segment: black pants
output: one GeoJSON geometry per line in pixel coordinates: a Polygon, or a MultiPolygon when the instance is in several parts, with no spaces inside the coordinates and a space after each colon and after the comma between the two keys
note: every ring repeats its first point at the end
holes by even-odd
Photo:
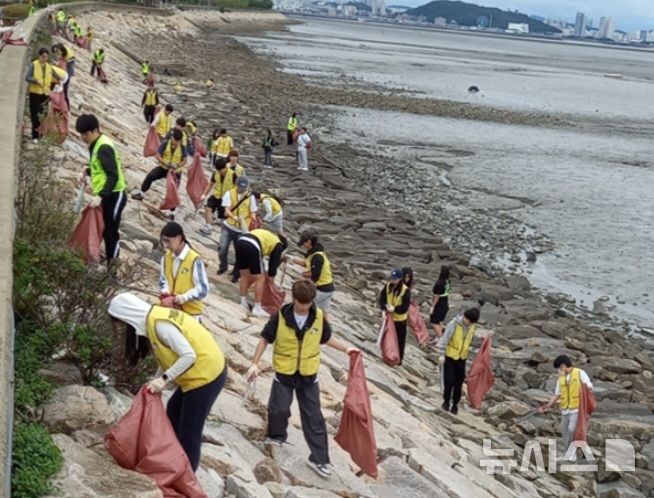
{"type": "Polygon", "coordinates": [[[102,198],[101,204],[103,211],[103,217],[105,226],[103,235],[108,265],[113,259],[118,258],[120,250],[119,237],[119,229],[122,212],[127,202],[127,198],[124,191],[119,192],[113,192],[110,196],[102,198]]]}
{"type": "Polygon", "coordinates": [[[466,365],[466,359],[455,360],[446,356],[443,368],[444,382],[444,392],[443,394],[444,400],[448,405],[452,400],[452,405],[458,405],[461,398],[462,390],[462,386],[465,379],[466,365]]]}
{"type": "Polygon", "coordinates": [[[30,114],[32,125],[32,139],[39,139],[39,128],[41,124],[40,117],[41,119],[41,114],[45,112],[45,105],[48,101],[47,95],[36,94],[34,93],[29,93],[29,102],[30,114]]]}
{"type": "MultiPolygon", "coordinates": [[[[143,193],[147,192],[151,188],[151,184],[156,181],[166,178],[169,170],[164,168],[160,166],[157,166],[150,171],[146,176],[142,184],[141,189],[143,193]]],[[[179,186],[181,179],[181,173],[175,173],[177,184],[179,186]]]]}
{"type": "Polygon", "coordinates": [[[92,76],[94,76],[96,72],[97,68],[98,70],[98,65],[94,62],[93,62],[91,67],[90,74],[92,76]]]}
{"type": "Polygon", "coordinates": [[[69,86],[71,78],[70,76],[64,85],[63,88],[63,90],[66,102],[70,110],[70,105],[69,96],[68,91],[69,93],[69,86]]]}
{"type": "Polygon", "coordinates": [[[152,124],[153,121],[155,116],[155,111],[156,107],[152,105],[145,105],[143,110],[144,116],[145,119],[148,124],[152,124]]]}
{"type": "Polygon", "coordinates": [[[170,399],[167,406],[167,414],[176,435],[189,460],[194,471],[199,467],[203,427],[213,405],[224,386],[227,378],[227,366],[224,371],[212,382],[204,386],[183,393],[180,387],[175,392],[170,399]]]}
{"type": "Polygon", "coordinates": [[[264,165],[267,165],[272,166],[272,152],[273,152],[272,148],[268,148],[264,147],[264,165]]]}
{"type": "Polygon", "coordinates": [[[303,434],[311,452],[309,460],[317,464],[323,464],[330,463],[328,451],[328,439],[326,425],[321,411],[319,386],[318,382],[312,382],[299,376],[287,377],[282,382],[275,378],[272,385],[268,408],[268,437],[284,442],[287,438],[288,420],[291,414],[290,408],[293,399],[294,390],[299,404],[303,434]]]}
{"type": "Polygon", "coordinates": [[[403,360],[406,342],[407,332],[407,320],[399,322],[396,321],[394,322],[397,334],[400,356],[400,365],[402,364],[403,360]]]}
{"type": "Polygon", "coordinates": [[[287,130],[287,144],[289,145],[293,145],[293,131],[289,130],[287,130]]]}

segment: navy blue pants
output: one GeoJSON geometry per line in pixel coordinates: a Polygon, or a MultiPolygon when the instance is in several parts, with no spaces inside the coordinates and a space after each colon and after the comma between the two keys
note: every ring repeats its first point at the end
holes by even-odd
{"type": "Polygon", "coordinates": [[[227,365],[224,370],[212,383],[183,393],[179,387],[170,399],[167,406],[167,413],[177,437],[189,460],[194,471],[199,467],[200,459],[202,436],[204,424],[215,401],[225,384],[227,377],[227,365]]]}

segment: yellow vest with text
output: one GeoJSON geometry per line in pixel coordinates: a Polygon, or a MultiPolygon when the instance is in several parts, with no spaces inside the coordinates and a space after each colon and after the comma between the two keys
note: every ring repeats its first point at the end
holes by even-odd
{"type": "Polygon", "coordinates": [[[333,282],[333,277],[331,269],[331,265],[326,255],[323,251],[319,251],[308,255],[305,259],[305,272],[311,272],[311,263],[314,256],[319,255],[323,256],[323,265],[318,279],[315,283],[317,287],[334,283],[333,282]]]}
{"type": "Polygon", "coordinates": [[[273,197],[269,195],[265,194],[261,194],[261,199],[262,203],[265,200],[269,200],[271,205],[272,213],[275,216],[281,212],[282,212],[282,208],[280,203],[273,197]]]}
{"type": "Polygon", "coordinates": [[[458,322],[455,327],[455,330],[447,345],[445,353],[446,356],[452,359],[457,360],[463,359],[464,360],[468,358],[471,344],[476,331],[476,327],[473,323],[468,329],[468,332],[464,334],[463,326],[458,322]]]}
{"type": "Polygon", "coordinates": [[[249,235],[253,236],[259,241],[261,248],[262,256],[270,256],[273,251],[277,245],[281,242],[278,236],[271,232],[267,230],[263,229],[255,229],[251,231],[250,230],[249,235]]]}
{"type": "Polygon", "coordinates": [[[146,96],[145,101],[145,105],[150,106],[155,106],[157,102],[157,91],[155,90],[146,90],[145,95],[146,96]]]}
{"type": "MultiPolygon", "coordinates": [[[[387,304],[397,307],[401,305],[403,300],[404,296],[408,290],[408,286],[407,288],[403,283],[400,292],[396,294],[392,291],[392,287],[389,282],[386,286],[386,292],[387,304]]],[[[402,314],[394,312],[392,316],[393,321],[398,322],[407,320],[408,316],[408,311],[402,314]]]]}
{"type": "Polygon", "coordinates": [[[562,410],[571,409],[578,409],[580,404],[581,382],[581,372],[579,368],[573,368],[570,374],[570,379],[569,384],[566,380],[567,375],[560,376],[559,380],[560,394],[560,407],[562,410]]]}
{"type": "Polygon", "coordinates": [[[305,331],[302,341],[298,340],[295,330],[286,323],[280,310],[273,352],[273,367],[275,372],[286,375],[292,375],[298,372],[303,376],[310,376],[315,375],[319,372],[321,350],[320,345],[323,329],[323,311],[316,308],[316,316],[312,325],[305,331]]]}
{"type": "Polygon", "coordinates": [[[181,173],[184,169],[179,165],[182,163],[183,157],[182,152],[183,146],[181,143],[173,150],[172,139],[168,140],[168,141],[163,153],[162,156],[163,161],[167,164],[172,164],[175,169],[176,173],[181,173]]]}
{"type": "Polygon", "coordinates": [[[40,62],[37,58],[33,63],[34,70],[33,77],[37,80],[39,84],[30,83],[28,87],[29,94],[30,93],[42,95],[49,93],[51,88],[53,76],[53,66],[47,62],[45,65],[45,71],[40,62]]]}
{"type": "Polygon", "coordinates": [[[122,170],[122,163],[119,155],[112,141],[106,135],[101,134],[96,141],[91,155],[90,164],[90,173],[92,190],[94,195],[98,195],[103,190],[107,180],[107,175],[98,157],[99,148],[104,145],[108,146],[113,150],[117,168],[117,174],[118,178],[115,186],[112,192],[120,192],[124,190],[126,186],[124,176],[122,170]]]}
{"type": "Polygon", "coordinates": [[[221,176],[219,172],[216,172],[214,177],[216,181],[214,188],[214,197],[221,200],[226,192],[231,190],[234,188],[235,176],[235,172],[228,167],[226,170],[225,177],[221,176]]]}
{"type": "MultiPolygon", "coordinates": [[[[193,249],[189,249],[188,253],[183,261],[181,262],[176,275],[173,275],[173,262],[174,256],[172,251],[168,250],[164,256],[164,274],[168,283],[168,287],[174,295],[184,294],[195,287],[193,276],[194,266],[199,255],[193,249]]],[[[187,313],[193,315],[200,315],[204,309],[204,303],[200,300],[188,301],[182,305],[182,310],[187,313]]]]}
{"type": "Polygon", "coordinates": [[[172,114],[167,114],[163,109],[158,115],[157,123],[155,129],[158,135],[162,137],[166,136],[169,132],[171,128],[172,124],[172,114]]]}
{"type": "Polygon", "coordinates": [[[235,188],[230,190],[230,197],[231,203],[229,208],[235,218],[226,218],[227,223],[237,228],[241,229],[241,224],[239,220],[241,217],[243,220],[247,228],[249,226],[252,216],[250,209],[251,200],[249,192],[244,194],[248,197],[240,203],[236,212],[234,212],[234,208],[239,201],[237,189],[235,188]]]}
{"type": "Polygon", "coordinates": [[[153,353],[162,370],[167,370],[179,359],[176,352],[162,343],[158,338],[155,329],[157,322],[168,322],[177,327],[189,343],[196,354],[196,359],[192,366],[173,381],[185,392],[204,386],[215,380],[223,371],[225,367],[225,357],[210,332],[194,318],[182,311],[157,305],[154,305],[148,315],[146,321],[147,335],[152,347],[153,353]]]}

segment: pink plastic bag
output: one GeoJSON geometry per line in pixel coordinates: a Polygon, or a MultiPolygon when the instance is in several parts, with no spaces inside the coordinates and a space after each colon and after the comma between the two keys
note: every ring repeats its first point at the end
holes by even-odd
{"type": "Polygon", "coordinates": [[[98,78],[102,83],[108,83],[108,80],[102,66],[98,66],[97,68],[97,72],[98,78]]]}
{"type": "Polygon", "coordinates": [[[173,209],[177,208],[181,204],[181,200],[179,195],[176,177],[175,173],[172,170],[168,172],[166,179],[166,194],[164,199],[159,207],[160,210],[173,209]]]}
{"type": "Polygon", "coordinates": [[[63,92],[51,92],[49,95],[50,104],[48,112],[39,129],[40,136],[51,136],[59,143],[63,143],[68,135],[69,119],[69,109],[64,96],[63,92]]]}
{"type": "Polygon", "coordinates": [[[262,306],[266,312],[272,315],[278,312],[284,304],[285,292],[278,287],[274,282],[274,278],[270,277],[266,275],[266,283],[262,298],[262,306]]]}
{"type": "Polygon", "coordinates": [[[195,136],[194,139],[193,143],[196,151],[196,154],[198,154],[202,157],[206,157],[207,153],[207,151],[206,147],[199,136],[195,136]]]}
{"type": "Polygon", "coordinates": [[[201,156],[197,153],[194,157],[193,162],[189,170],[187,179],[186,188],[188,194],[193,203],[196,207],[201,203],[204,191],[208,185],[208,181],[205,175],[201,162],[201,156]]]}
{"type": "Polygon", "coordinates": [[[409,307],[408,316],[408,325],[420,345],[426,344],[429,340],[429,334],[419,308],[415,302],[411,302],[409,307]]]}
{"type": "Polygon", "coordinates": [[[95,207],[87,206],[82,210],[82,216],[73,233],[69,242],[69,245],[74,248],[82,248],[84,251],[84,259],[88,262],[99,262],[101,255],[100,247],[103,239],[104,225],[102,206],[95,207]]]}
{"type": "Polygon", "coordinates": [[[144,157],[154,157],[157,153],[160,146],[160,138],[156,132],[155,128],[149,128],[143,150],[144,157]]]}
{"type": "Polygon", "coordinates": [[[373,478],[377,478],[377,449],[374,428],[374,423],[362,355],[360,352],[353,352],[349,354],[350,360],[347,388],[343,403],[344,407],[338,430],[334,439],[343,449],[349,453],[354,463],[360,467],[362,471],[373,478]]]}
{"type": "Polygon", "coordinates": [[[382,359],[388,365],[392,367],[397,366],[400,362],[399,344],[396,330],[394,322],[390,313],[386,313],[385,318],[385,327],[382,333],[381,345],[382,359]]]}
{"type": "Polygon", "coordinates": [[[142,387],[134,399],[130,410],[109,430],[104,439],[104,446],[121,467],[142,473],[153,479],[161,489],[165,498],[207,498],[193,471],[187,456],[177,438],[166,414],[160,395],[149,392],[146,387],[142,387]]]}
{"type": "Polygon", "coordinates": [[[471,406],[477,410],[481,409],[482,402],[485,396],[493,385],[495,379],[492,368],[491,343],[490,337],[485,337],[479,352],[473,362],[467,375],[467,397],[471,406]]]}

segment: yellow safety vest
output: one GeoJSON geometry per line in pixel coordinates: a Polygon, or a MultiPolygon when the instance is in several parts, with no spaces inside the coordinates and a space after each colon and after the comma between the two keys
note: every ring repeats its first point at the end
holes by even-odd
{"type": "Polygon", "coordinates": [[[98,49],[93,55],[93,62],[97,65],[102,65],[104,61],[107,53],[101,52],[98,49]]]}
{"type": "Polygon", "coordinates": [[[246,176],[245,173],[245,168],[241,165],[237,163],[234,167],[231,163],[228,163],[228,168],[235,172],[236,175],[240,177],[241,176],[246,176]]]}
{"type": "Polygon", "coordinates": [[[168,141],[163,153],[162,156],[163,161],[168,164],[172,164],[175,168],[176,173],[180,173],[184,170],[181,165],[183,158],[182,153],[183,145],[180,143],[173,151],[172,144],[172,139],[168,140],[168,141]]]}
{"type": "Polygon", "coordinates": [[[49,93],[51,88],[53,76],[53,67],[50,63],[45,63],[45,71],[38,59],[33,62],[34,71],[33,76],[40,84],[30,83],[28,89],[29,93],[44,95],[49,93]]]}
{"type": "Polygon", "coordinates": [[[148,63],[143,62],[141,66],[142,73],[145,77],[146,76],[150,73],[150,67],[148,63]]]}
{"type": "Polygon", "coordinates": [[[272,214],[275,215],[279,214],[282,210],[281,204],[274,198],[271,196],[266,194],[262,194],[261,197],[262,202],[267,199],[270,200],[272,210],[272,214]]]}
{"type": "Polygon", "coordinates": [[[273,251],[277,245],[281,242],[278,236],[271,232],[267,230],[263,229],[255,229],[251,231],[250,230],[249,235],[253,236],[259,241],[262,253],[262,256],[270,256],[273,251]]]}
{"type": "Polygon", "coordinates": [[[101,134],[96,141],[90,159],[90,174],[93,194],[98,195],[103,190],[107,180],[107,175],[98,157],[99,148],[104,145],[109,146],[114,152],[116,162],[118,179],[112,192],[120,192],[124,190],[126,185],[122,169],[122,164],[120,156],[113,143],[106,135],[101,134]]]}
{"type": "Polygon", "coordinates": [[[317,287],[319,287],[333,283],[333,277],[331,269],[331,265],[324,251],[320,251],[311,254],[306,257],[305,262],[305,272],[311,272],[311,263],[314,256],[319,255],[323,256],[323,265],[318,279],[315,283],[317,287]]]}
{"type": "MultiPolygon", "coordinates": [[[[401,305],[403,300],[404,296],[408,290],[407,286],[403,284],[399,293],[397,294],[393,293],[391,287],[392,287],[389,282],[386,286],[386,292],[387,304],[397,307],[401,305]]],[[[406,313],[400,314],[394,312],[392,316],[393,321],[398,322],[407,320],[408,316],[408,309],[406,313]]]]}
{"type": "Polygon", "coordinates": [[[148,338],[151,344],[154,356],[163,370],[168,370],[178,359],[177,353],[159,340],[155,329],[156,323],[162,321],[170,323],[178,328],[192,347],[196,355],[196,359],[192,366],[173,381],[185,392],[204,386],[215,380],[223,371],[225,367],[225,357],[210,332],[194,318],[182,311],[157,305],[154,305],[148,315],[146,321],[148,338]]]}
{"type": "Polygon", "coordinates": [[[559,380],[560,392],[560,407],[562,410],[569,409],[578,409],[580,404],[581,382],[581,372],[579,368],[572,368],[570,375],[570,379],[569,384],[566,380],[567,375],[560,376],[559,380]]]}
{"type": "Polygon", "coordinates": [[[75,56],[73,51],[72,49],[67,47],[66,50],[67,50],[67,54],[64,58],[66,62],[69,62],[75,60],[75,56]]]}
{"type": "Polygon", "coordinates": [[[172,125],[172,115],[167,113],[163,110],[158,113],[158,120],[155,129],[157,133],[160,137],[164,137],[170,132],[172,125]]]}
{"type": "Polygon", "coordinates": [[[214,197],[221,199],[227,191],[233,190],[234,186],[235,172],[229,168],[227,168],[224,178],[218,170],[214,175],[215,184],[214,189],[214,197]]]}
{"type": "Polygon", "coordinates": [[[233,147],[233,142],[230,136],[221,136],[214,141],[212,145],[212,151],[216,154],[222,156],[227,157],[230,151],[233,147]]]}
{"type": "Polygon", "coordinates": [[[298,124],[298,119],[293,117],[290,117],[287,126],[287,130],[289,131],[293,131],[297,128],[298,124]]]}
{"type": "Polygon", "coordinates": [[[146,90],[146,94],[145,105],[151,106],[155,106],[157,102],[157,91],[155,90],[146,90]]]}
{"type": "Polygon", "coordinates": [[[251,219],[250,202],[251,204],[250,194],[246,193],[244,195],[248,197],[240,203],[236,212],[232,211],[238,202],[238,193],[236,188],[230,189],[230,197],[231,203],[229,207],[233,215],[237,218],[229,218],[226,220],[228,224],[240,229],[241,225],[238,219],[242,218],[246,226],[249,226],[251,219]]]}
{"type": "Polygon", "coordinates": [[[321,350],[320,345],[323,329],[323,311],[316,308],[315,320],[305,332],[302,341],[298,340],[295,330],[286,323],[281,311],[279,312],[277,329],[273,352],[273,367],[275,372],[286,375],[292,375],[299,371],[302,376],[310,376],[315,375],[319,372],[321,350]]]}
{"type": "MultiPolygon", "coordinates": [[[[172,251],[166,251],[164,258],[164,273],[169,287],[174,295],[180,295],[185,293],[195,287],[193,279],[193,272],[196,261],[199,257],[198,253],[189,248],[188,254],[180,264],[176,275],[173,275],[173,263],[174,255],[172,251]]],[[[192,315],[200,315],[204,309],[204,303],[200,300],[194,300],[184,303],[182,306],[183,311],[192,315]]]]}
{"type": "Polygon", "coordinates": [[[66,15],[64,11],[58,11],[56,16],[56,20],[61,23],[66,21],[66,15]]]}
{"type": "Polygon", "coordinates": [[[459,323],[457,323],[453,334],[446,348],[446,356],[455,360],[464,359],[462,360],[468,359],[471,343],[476,331],[476,327],[474,324],[469,327],[467,333],[464,335],[463,326],[459,323]]]}

